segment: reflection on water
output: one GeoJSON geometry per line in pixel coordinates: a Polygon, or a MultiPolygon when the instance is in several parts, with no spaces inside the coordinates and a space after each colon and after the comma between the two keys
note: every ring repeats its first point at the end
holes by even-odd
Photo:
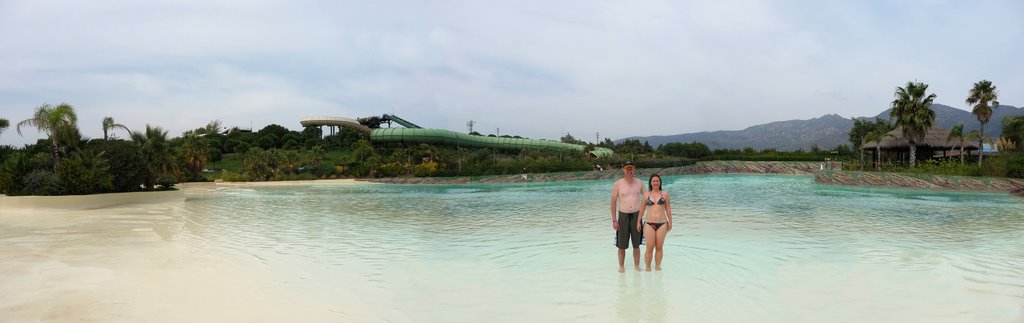
{"type": "Polygon", "coordinates": [[[608,212],[609,181],[530,184],[317,186],[221,190],[187,202],[185,231],[203,247],[249,254],[279,274],[282,280],[329,303],[340,293],[351,293],[366,301],[358,309],[338,301],[336,310],[374,313],[368,320],[393,321],[474,321],[484,318],[494,321],[759,321],[909,321],[932,322],[1007,321],[1017,317],[1024,300],[1024,203],[1007,195],[817,186],[810,177],[720,175],[665,177],[665,187],[673,196],[675,227],[666,240],[665,271],[618,274],[608,212]]]}

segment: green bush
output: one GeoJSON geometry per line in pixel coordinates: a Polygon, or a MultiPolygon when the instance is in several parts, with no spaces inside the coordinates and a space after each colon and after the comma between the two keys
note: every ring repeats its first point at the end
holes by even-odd
{"type": "Polygon", "coordinates": [[[160,175],[156,180],[156,185],[160,186],[160,189],[166,190],[173,189],[176,184],[179,183],[179,179],[177,176],[169,175],[160,175]]]}
{"type": "Polygon", "coordinates": [[[1003,156],[1005,159],[1006,176],[1014,178],[1024,178],[1024,152],[1015,152],[1009,153],[1003,156]]]}
{"type": "Polygon", "coordinates": [[[381,164],[377,169],[378,176],[385,177],[397,177],[406,175],[409,169],[407,165],[400,163],[393,163],[381,164]]]}
{"type": "Polygon", "coordinates": [[[70,156],[60,161],[57,166],[57,174],[63,185],[63,193],[71,195],[90,194],[108,192],[113,186],[112,181],[113,177],[108,172],[110,166],[107,159],[103,158],[103,152],[96,154],[89,151],[77,151],[70,156]]]}
{"type": "Polygon", "coordinates": [[[62,184],[59,177],[55,174],[46,169],[35,169],[22,177],[21,182],[22,188],[21,195],[58,195],[62,194],[62,184]]]}
{"type": "Polygon", "coordinates": [[[10,195],[8,196],[26,195],[22,179],[24,175],[34,170],[29,156],[25,153],[20,152],[16,152],[8,155],[0,166],[0,194],[10,195]]]}
{"type": "Polygon", "coordinates": [[[112,178],[110,191],[117,192],[131,192],[140,190],[145,178],[147,167],[137,145],[132,142],[123,140],[107,140],[98,142],[93,145],[88,146],[88,149],[102,152],[104,158],[108,160],[109,167],[108,172],[112,178]]]}

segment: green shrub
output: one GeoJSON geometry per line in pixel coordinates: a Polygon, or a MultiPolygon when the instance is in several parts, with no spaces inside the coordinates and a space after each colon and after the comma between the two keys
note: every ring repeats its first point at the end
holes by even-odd
{"type": "Polygon", "coordinates": [[[1005,159],[1006,176],[1014,178],[1024,178],[1024,153],[1020,152],[1012,152],[1014,153],[1009,153],[1003,156],[1005,159]]]}
{"type": "Polygon", "coordinates": [[[112,177],[110,191],[117,192],[131,192],[140,190],[145,178],[147,167],[137,145],[132,142],[123,140],[106,140],[97,142],[93,145],[88,146],[88,149],[102,152],[104,158],[107,159],[109,167],[108,172],[112,177]]]}
{"type": "Polygon", "coordinates": [[[25,153],[20,152],[16,152],[6,157],[0,167],[0,194],[12,196],[23,195],[27,194],[25,191],[22,179],[23,176],[34,170],[29,156],[25,153]]]}
{"type": "Polygon", "coordinates": [[[46,169],[35,169],[22,177],[21,180],[22,188],[21,195],[58,195],[62,194],[60,177],[46,169]]]}
{"type": "Polygon", "coordinates": [[[77,151],[70,156],[60,161],[57,166],[57,174],[63,185],[63,193],[71,195],[100,193],[107,192],[113,187],[112,181],[113,177],[108,172],[110,166],[107,159],[103,158],[103,152],[96,154],[89,151],[77,151]]]}
{"type": "Polygon", "coordinates": [[[160,189],[166,190],[173,189],[176,184],[179,183],[178,177],[171,175],[160,175],[156,180],[156,185],[160,186],[160,189]]]}

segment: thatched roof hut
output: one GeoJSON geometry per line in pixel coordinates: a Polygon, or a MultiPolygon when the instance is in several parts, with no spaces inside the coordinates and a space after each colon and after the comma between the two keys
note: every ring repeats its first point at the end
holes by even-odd
{"type": "MultiPolygon", "coordinates": [[[[928,147],[935,150],[947,150],[960,147],[957,139],[947,140],[950,130],[934,125],[925,133],[924,139],[916,144],[920,147],[928,147]]],[[[903,136],[901,127],[898,127],[891,131],[879,142],[873,141],[862,145],[862,149],[869,149],[873,150],[880,145],[881,149],[886,150],[905,149],[909,149],[909,140],[903,136]]],[[[964,144],[964,150],[978,150],[978,145],[977,141],[966,141],[964,144]]]]}

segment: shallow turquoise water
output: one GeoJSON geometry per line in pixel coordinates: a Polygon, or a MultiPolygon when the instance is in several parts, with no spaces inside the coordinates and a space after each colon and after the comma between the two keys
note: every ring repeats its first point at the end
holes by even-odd
{"type": "Polygon", "coordinates": [[[1006,195],[836,187],[815,184],[811,176],[710,175],[665,177],[665,189],[672,194],[675,226],[667,239],[663,272],[617,272],[608,202],[611,181],[596,181],[522,184],[309,186],[219,190],[207,198],[186,201],[187,233],[205,246],[251,255],[294,288],[329,304],[354,321],[493,322],[550,321],[840,322],[847,321],[940,322],[1000,322],[1024,319],[1024,200],[1006,195]]]}

